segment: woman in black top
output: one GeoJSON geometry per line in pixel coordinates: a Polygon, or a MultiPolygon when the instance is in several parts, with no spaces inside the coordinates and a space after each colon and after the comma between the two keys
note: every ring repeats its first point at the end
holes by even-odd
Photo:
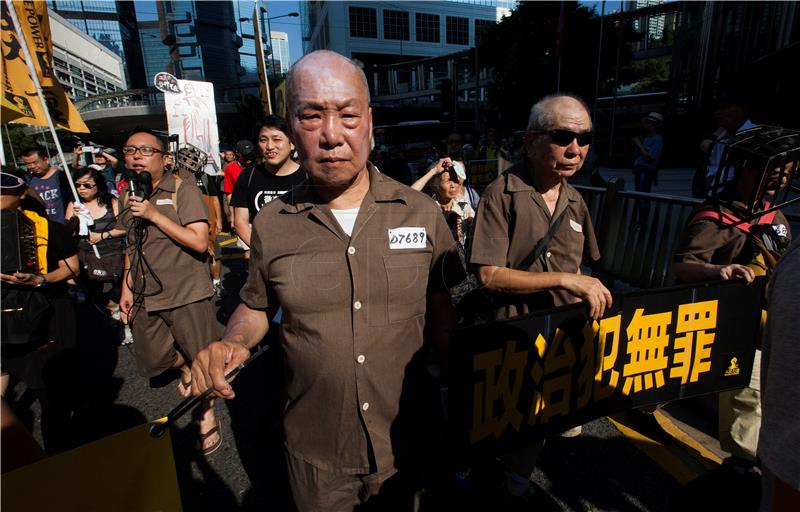
{"type": "Polygon", "coordinates": [[[125,241],[125,230],[117,226],[117,217],[119,213],[118,200],[108,192],[106,181],[101,172],[87,167],[75,171],[73,177],[82,205],[71,203],[67,209],[66,218],[69,219],[85,211],[89,213],[94,221],[89,227],[89,234],[78,242],[79,256],[85,280],[94,298],[99,300],[98,306],[105,307],[110,299],[115,300],[119,297],[119,287],[122,271],[125,241]]]}

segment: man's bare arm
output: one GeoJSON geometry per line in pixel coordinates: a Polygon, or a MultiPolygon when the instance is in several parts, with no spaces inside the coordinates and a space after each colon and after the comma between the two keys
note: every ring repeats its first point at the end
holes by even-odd
{"type": "Polygon", "coordinates": [[[487,265],[478,266],[478,276],[481,283],[489,291],[493,292],[517,294],[528,294],[542,291],[562,289],[588,302],[590,310],[590,316],[596,319],[602,317],[606,308],[612,306],[612,297],[610,291],[596,278],[589,276],[560,272],[531,272],[487,265]]]}
{"type": "Polygon", "coordinates": [[[686,283],[715,280],[728,280],[734,278],[739,278],[743,279],[748,283],[752,282],[756,276],[752,268],[738,264],[718,265],[699,261],[697,262],[676,262],[673,266],[673,272],[678,280],[686,283]]]}
{"type": "Polygon", "coordinates": [[[251,241],[251,227],[249,221],[249,212],[248,208],[235,207],[231,209],[234,211],[234,216],[233,221],[237,236],[246,244],[249,246],[251,241]]]}
{"type": "Polygon", "coordinates": [[[192,363],[192,393],[196,396],[205,391],[208,387],[213,386],[217,396],[228,399],[234,398],[235,394],[229,382],[225,381],[225,374],[246,360],[250,355],[250,348],[254,347],[268,333],[268,322],[267,313],[262,310],[252,309],[243,302],[237,308],[229,320],[225,333],[222,340],[212,343],[198,354],[192,363]]]}

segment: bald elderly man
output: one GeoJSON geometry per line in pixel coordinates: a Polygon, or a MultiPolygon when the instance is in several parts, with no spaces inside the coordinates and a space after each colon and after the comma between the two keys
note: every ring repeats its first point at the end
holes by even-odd
{"type": "Polygon", "coordinates": [[[284,421],[289,478],[297,510],[350,511],[363,502],[378,510],[404,509],[412,503],[413,486],[406,470],[423,457],[424,439],[433,437],[425,413],[425,368],[429,344],[445,350],[448,329],[455,323],[447,289],[464,278],[453,238],[438,208],[428,197],[379,173],[368,161],[372,120],[367,79],[358,65],[331,51],[316,51],[300,59],[287,74],[287,122],[308,182],[265,206],[253,220],[249,277],[241,293],[242,303],[232,316],[222,340],[197,355],[192,368],[195,395],[213,384],[219,397],[233,399],[234,391],[222,376],[245,360],[269,327],[267,311],[280,306],[283,311],[280,336],[285,355],[287,400],[284,421]]]}

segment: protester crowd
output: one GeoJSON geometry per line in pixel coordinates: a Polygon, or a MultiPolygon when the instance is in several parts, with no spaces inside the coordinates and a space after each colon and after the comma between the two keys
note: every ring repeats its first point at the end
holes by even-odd
{"type": "MultiPolygon", "coordinates": [[[[209,457],[225,441],[215,420],[215,401],[234,398],[234,389],[223,375],[246,360],[256,346],[277,326],[285,369],[283,422],[290,487],[297,510],[350,510],[362,503],[376,510],[413,509],[434,454],[446,458],[437,442],[427,388],[447,386],[449,331],[477,316],[462,299],[477,287],[494,296],[491,311],[481,311],[496,320],[576,302],[585,302],[590,317],[598,320],[613,303],[612,293],[590,270],[601,257],[587,205],[569,180],[586,162],[593,130],[589,108],[579,97],[556,93],[533,104],[526,129],[499,137],[493,128],[479,136],[455,131],[432,145],[421,169],[405,159],[401,148],[375,145],[367,82],[358,65],[332,52],[318,51],[301,58],[287,75],[287,119],[269,115],[253,128],[253,139],[221,147],[222,171],[219,175],[181,168],[162,134],[145,127],[133,129],[118,150],[75,148],[73,164],[63,171],[52,165],[42,147],[21,152],[25,171],[2,170],[2,209],[21,212],[46,234],[46,249],[36,271],[2,274],[4,312],[17,303],[37,305],[3,322],[3,393],[13,377],[35,391],[41,403],[44,449],[51,455],[71,447],[70,422],[79,406],[75,399],[76,301],[88,301],[121,323],[119,341],[131,339],[142,378],[173,374],[182,397],[215,387],[215,398],[204,401],[196,449],[209,457]],[[233,234],[250,261],[243,289],[222,289],[218,234],[233,234]],[[500,173],[483,191],[471,186],[470,161],[496,159],[500,173]],[[223,333],[216,322],[215,299],[223,293],[242,297],[223,333]],[[65,173],[70,171],[79,202],[65,173]]],[[[760,378],[755,370],[750,388],[720,394],[720,440],[732,455],[725,465],[742,474],[764,474],[764,511],[800,507],[800,458],[785,455],[800,447],[800,418],[791,408],[800,391],[773,384],[794,382],[789,373],[800,352],[791,346],[793,289],[786,284],[770,287],[770,306],[785,312],[767,326],[760,378]],[[762,407],[769,437],[758,438],[762,407]]],[[[752,262],[760,256],[761,275],[796,274],[796,252],[786,219],[778,211],[758,230],[735,229],[718,214],[695,216],[680,236],[674,272],[681,282],[755,278],[752,262]]],[[[746,117],[729,122],[721,118],[718,139],[708,144],[714,168],[708,171],[708,209],[735,217],[756,191],[761,209],[796,171],[789,163],[765,183],[743,153],[720,156],[738,131],[756,127],[746,117]]],[[[505,503],[528,507],[538,500],[530,479],[545,438],[500,455],[506,471],[497,493],[505,503]]],[[[644,138],[635,140],[637,189],[648,193],[657,174],[663,116],[653,112],[643,119],[644,138]]],[[[457,488],[469,488],[471,467],[447,463],[441,465],[457,488]]],[[[731,95],[720,98],[719,111],[735,109],[731,95]]],[[[794,131],[785,148],[796,152],[800,139],[794,131]]],[[[638,211],[643,224],[649,211],[638,211]]]]}

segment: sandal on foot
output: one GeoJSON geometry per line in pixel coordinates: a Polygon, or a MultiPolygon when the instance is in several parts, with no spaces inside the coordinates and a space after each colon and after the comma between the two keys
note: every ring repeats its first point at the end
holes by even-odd
{"type": "Polygon", "coordinates": [[[222,442],[222,438],[220,429],[218,424],[210,430],[204,434],[199,434],[199,439],[197,447],[197,451],[201,452],[205,457],[215,452],[221,446],[222,442]],[[203,441],[204,441],[216,433],[218,437],[217,441],[207,448],[203,449],[203,441]]]}

